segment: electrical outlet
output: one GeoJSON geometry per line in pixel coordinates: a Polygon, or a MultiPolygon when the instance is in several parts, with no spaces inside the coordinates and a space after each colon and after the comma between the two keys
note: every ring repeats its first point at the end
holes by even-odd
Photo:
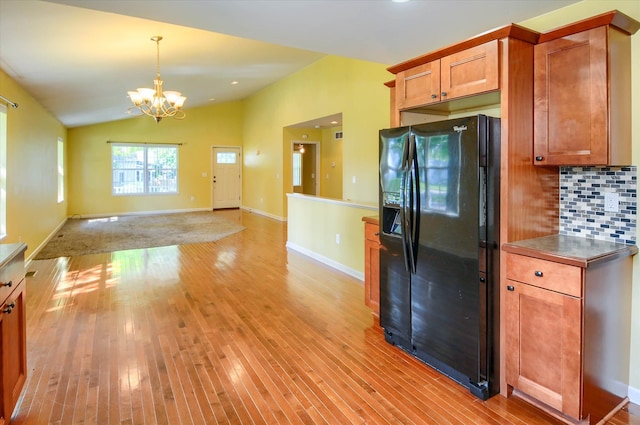
{"type": "Polygon", "coordinates": [[[604,197],[604,210],[608,212],[619,212],[619,197],[618,193],[614,192],[605,192],[604,197]]]}
{"type": "Polygon", "coordinates": [[[335,237],[336,244],[340,244],[341,242],[341,236],[338,232],[335,237]]]}

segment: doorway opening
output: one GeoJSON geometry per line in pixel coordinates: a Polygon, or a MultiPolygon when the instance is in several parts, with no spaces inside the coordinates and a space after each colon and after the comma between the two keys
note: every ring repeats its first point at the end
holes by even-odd
{"type": "Polygon", "coordinates": [[[317,177],[320,169],[320,142],[312,141],[292,141],[292,192],[299,193],[307,195],[320,196],[320,179],[317,177]]]}

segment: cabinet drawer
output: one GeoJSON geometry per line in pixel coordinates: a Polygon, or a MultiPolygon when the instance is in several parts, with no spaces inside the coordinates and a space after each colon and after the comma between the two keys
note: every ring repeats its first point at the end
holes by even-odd
{"type": "Polygon", "coordinates": [[[576,297],[582,297],[582,278],[583,268],[534,258],[510,253],[507,253],[507,260],[506,264],[507,272],[507,278],[513,280],[576,297]]]}
{"type": "Polygon", "coordinates": [[[24,259],[22,255],[17,255],[7,264],[0,270],[0,303],[4,302],[9,295],[24,278],[25,271],[24,264],[24,259]],[[11,282],[11,286],[9,286],[9,282],[11,282]]]}
{"type": "Polygon", "coordinates": [[[379,226],[371,223],[365,223],[365,238],[372,241],[379,242],[379,226]]]}

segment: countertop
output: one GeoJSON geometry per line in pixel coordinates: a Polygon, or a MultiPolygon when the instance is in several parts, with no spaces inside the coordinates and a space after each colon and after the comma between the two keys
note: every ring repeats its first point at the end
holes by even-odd
{"type": "Polygon", "coordinates": [[[558,234],[525,240],[507,243],[503,245],[502,249],[508,252],[585,268],[598,263],[636,254],[638,250],[637,245],[628,245],[579,237],[558,234]]]}
{"type": "Polygon", "coordinates": [[[25,251],[27,249],[27,245],[23,243],[15,243],[13,244],[0,244],[0,268],[4,267],[8,263],[17,255],[21,252],[25,251]]]}
{"type": "Polygon", "coordinates": [[[364,216],[362,219],[362,221],[376,225],[379,225],[379,221],[378,216],[364,216]]]}

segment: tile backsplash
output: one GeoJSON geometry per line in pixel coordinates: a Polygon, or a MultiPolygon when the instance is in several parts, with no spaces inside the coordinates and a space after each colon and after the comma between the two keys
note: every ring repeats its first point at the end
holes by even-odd
{"type": "Polygon", "coordinates": [[[627,166],[623,167],[560,167],[560,234],[577,236],[626,244],[636,244],[637,188],[637,166],[627,166]],[[619,203],[619,208],[618,212],[605,211],[605,195],[608,191],[618,195],[619,203]]]}

